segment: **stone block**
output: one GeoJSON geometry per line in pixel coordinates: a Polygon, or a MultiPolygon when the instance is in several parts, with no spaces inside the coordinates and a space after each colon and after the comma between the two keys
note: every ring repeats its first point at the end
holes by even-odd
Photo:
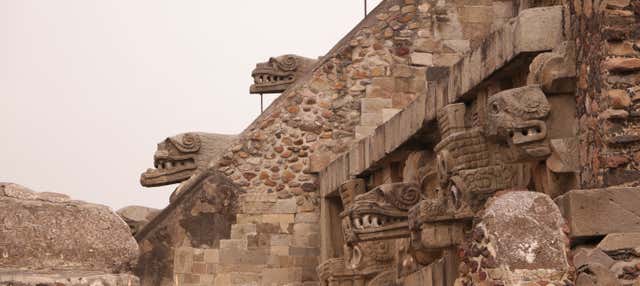
{"type": "Polygon", "coordinates": [[[262,216],[262,222],[268,224],[285,224],[287,225],[295,222],[295,217],[300,214],[266,214],[262,216]]]}
{"type": "Polygon", "coordinates": [[[412,65],[421,66],[432,66],[433,64],[433,55],[432,53],[418,52],[412,52],[410,56],[410,62],[412,65]]]}
{"type": "Polygon", "coordinates": [[[394,77],[406,78],[410,78],[415,76],[416,74],[420,72],[420,70],[408,65],[402,64],[394,64],[392,68],[392,73],[394,77]]]}
{"type": "Polygon", "coordinates": [[[204,251],[204,261],[207,263],[219,263],[219,250],[217,249],[207,249],[205,250],[204,251]]]}
{"type": "Polygon", "coordinates": [[[295,197],[290,199],[280,200],[279,199],[274,202],[272,201],[243,201],[241,204],[241,212],[245,214],[292,214],[296,213],[297,207],[296,201],[295,197]]]}
{"type": "Polygon", "coordinates": [[[391,98],[393,95],[395,87],[395,83],[394,78],[390,77],[385,77],[381,78],[373,78],[371,84],[366,87],[365,93],[367,98],[391,98]]]}
{"type": "Polygon", "coordinates": [[[433,56],[433,65],[436,66],[451,66],[455,64],[461,59],[462,55],[461,55],[457,53],[441,53],[433,56]]]}
{"type": "Polygon", "coordinates": [[[291,247],[290,250],[290,255],[293,256],[318,256],[320,255],[320,251],[319,247],[291,247]]]}
{"type": "Polygon", "coordinates": [[[262,273],[262,281],[261,285],[268,286],[276,286],[283,285],[289,283],[302,282],[302,268],[298,267],[292,268],[287,268],[265,269],[262,273]]]}
{"type": "Polygon", "coordinates": [[[573,260],[575,268],[579,268],[584,265],[593,264],[600,264],[604,266],[608,269],[613,265],[615,261],[600,249],[598,248],[590,249],[584,248],[580,248],[575,251],[573,255],[573,260]]]}
{"type": "Polygon", "coordinates": [[[360,121],[360,125],[365,126],[370,126],[375,127],[381,124],[382,124],[382,116],[381,112],[378,112],[374,113],[362,113],[361,116],[360,121]]]}
{"type": "Polygon", "coordinates": [[[555,202],[559,205],[563,215],[567,221],[570,229],[570,236],[573,238],[585,238],[603,236],[611,233],[632,232],[640,232],[640,213],[637,206],[640,205],[640,188],[608,188],[606,189],[578,190],[573,190],[557,198],[555,202]]]}
{"type": "Polygon", "coordinates": [[[217,274],[214,281],[214,285],[231,285],[231,279],[230,281],[231,276],[230,273],[222,273],[218,275],[217,274]]]}
{"type": "Polygon", "coordinates": [[[424,224],[421,228],[421,238],[422,246],[428,249],[440,249],[450,247],[461,243],[464,238],[464,232],[463,225],[453,223],[449,224],[436,223],[432,224],[424,224]]]}
{"type": "Polygon", "coordinates": [[[609,271],[609,269],[599,264],[591,264],[584,267],[579,273],[576,280],[576,286],[617,286],[621,285],[612,272],[609,271]]]}
{"type": "Polygon", "coordinates": [[[318,233],[314,234],[295,234],[293,237],[292,242],[292,246],[297,247],[316,247],[320,245],[320,235],[321,234],[318,233]]]}
{"type": "Polygon", "coordinates": [[[361,107],[361,111],[363,114],[366,113],[377,113],[381,112],[382,109],[391,107],[392,102],[391,99],[385,98],[362,98],[361,100],[360,98],[361,107]]]}
{"type": "Polygon", "coordinates": [[[308,171],[309,172],[313,173],[317,173],[321,171],[325,168],[331,163],[331,159],[334,158],[328,153],[321,153],[319,154],[314,154],[310,156],[308,171]]]}
{"type": "Polygon", "coordinates": [[[494,17],[499,18],[510,18],[514,16],[514,3],[511,1],[493,1],[492,3],[494,15],[494,17]]]}
{"type": "Polygon", "coordinates": [[[485,23],[492,22],[494,18],[494,11],[492,6],[476,6],[466,5],[459,8],[459,17],[460,21],[470,23],[485,23]]]}
{"type": "Polygon", "coordinates": [[[290,252],[289,251],[290,247],[288,246],[271,246],[270,249],[270,255],[284,256],[288,256],[290,252]]]}
{"type": "Polygon", "coordinates": [[[388,121],[392,118],[399,112],[401,111],[401,109],[393,108],[386,108],[382,109],[382,119],[383,123],[388,121]]]}
{"type": "Polygon", "coordinates": [[[261,223],[263,220],[263,215],[255,214],[238,214],[239,215],[236,215],[238,224],[249,224],[253,223],[253,224],[257,223],[261,223]]]}
{"type": "Polygon", "coordinates": [[[414,49],[419,52],[423,52],[436,53],[441,52],[443,46],[442,42],[432,38],[419,38],[417,39],[416,39],[413,45],[414,49]]]}
{"type": "Polygon", "coordinates": [[[260,286],[261,284],[261,275],[257,273],[252,273],[232,272],[234,273],[230,273],[230,283],[228,284],[221,284],[219,285],[241,286],[260,286]]]}
{"type": "Polygon", "coordinates": [[[444,47],[451,50],[461,54],[466,53],[470,51],[470,41],[468,40],[444,40],[443,43],[444,47]]]}
{"type": "Polygon", "coordinates": [[[560,44],[564,40],[563,25],[563,17],[562,6],[549,6],[536,8],[526,9],[521,12],[518,17],[515,29],[515,35],[514,39],[517,52],[530,52],[551,50],[560,44]]]}
{"type": "Polygon", "coordinates": [[[299,213],[295,215],[295,223],[318,223],[320,218],[320,214],[316,212],[309,212],[305,213],[299,213]]]}
{"type": "Polygon", "coordinates": [[[598,244],[598,248],[607,253],[612,254],[616,254],[620,252],[629,252],[637,254],[640,254],[640,232],[635,232],[633,233],[612,233],[608,235],[598,244]]]}
{"type": "Polygon", "coordinates": [[[356,132],[356,138],[360,138],[369,136],[373,134],[376,128],[375,126],[356,126],[355,130],[356,132]]]}
{"type": "Polygon", "coordinates": [[[266,264],[268,255],[268,249],[258,249],[246,250],[234,248],[220,248],[220,264],[237,264],[258,265],[262,265],[266,264]]]}
{"type": "Polygon", "coordinates": [[[256,233],[256,225],[254,224],[234,224],[236,225],[232,225],[231,232],[231,238],[234,239],[240,239],[244,238],[248,235],[255,235],[256,233]]]}
{"type": "Polygon", "coordinates": [[[273,246],[286,246],[290,245],[291,241],[291,235],[287,234],[275,234],[271,235],[271,240],[270,245],[273,246]]]}
{"type": "Polygon", "coordinates": [[[246,239],[227,239],[223,240],[220,240],[220,249],[247,249],[247,243],[246,239]]]}
{"type": "Polygon", "coordinates": [[[248,202],[275,202],[279,199],[278,198],[276,194],[268,193],[248,193],[250,194],[246,194],[240,195],[239,200],[241,203],[248,202]]]}
{"type": "Polygon", "coordinates": [[[307,235],[317,233],[319,233],[320,229],[319,224],[309,223],[295,223],[293,229],[295,234],[303,234],[307,235]]]}
{"type": "Polygon", "coordinates": [[[185,273],[189,271],[193,262],[192,248],[182,247],[174,250],[174,258],[173,262],[174,272],[179,273],[185,273]]]}

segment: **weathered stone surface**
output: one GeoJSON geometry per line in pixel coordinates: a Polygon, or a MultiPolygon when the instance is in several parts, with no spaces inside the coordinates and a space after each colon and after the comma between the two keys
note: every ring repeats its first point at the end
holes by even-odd
{"type": "Polygon", "coordinates": [[[634,72],[640,70],[640,58],[625,58],[618,57],[614,58],[609,58],[604,64],[606,69],[614,73],[634,72]]]}
{"type": "Polygon", "coordinates": [[[640,255],[640,232],[635,232],[633,233],[612,233],[608,235],[598,244],[598,248],[607,253],[614,254],[621,252],[631,252],[640,255]]]}
{"type": "Polygon", "coordinates": [[[162,210],[140,206],[129,206],[121,209],[116,212],[129,226],[133,235],[134,235],[138,232],[158,214],[162,210]]]}
{"type": "Polygon", "coordinates": [[[599,248],[588,249],[586,248],[580,248],[574,252],[573,257],[574,267],[579,268],[584,265],[593,264],[598,264],[603,265],[606,269],[610,268],[614,264],[614,260],[605,253],[599,248]]]}
{"type": "Polygon", "coordinates": [[[556,200],[563,214],[569,225],[571,238],[575,238],[601,236],[612,233],[640,231],[640,212],[637,206],[640,205],[640,189],[636,188],[608,188],[606,189],[578,190],[573,190],[558,198],[556,200]]]}
{"type": "Polygon", "coordinates": [[[562,21],[563,21],[562,10],[560,6],[553,6],[551,7],[541,7],[523,10],[519,15],[517,19],[517,23],[515,29],[516,31],[514,39],[516,49],[520,52],[533,51],[541,51],[549,49],[549,47],[555,47],[564,40],[562,21]]]}
{"type": "Polygon", "coordinates": [[[621,285],[614,275],[607,268],[602,265],[598,264],[590,264],[578,274],[576,281],[576,286],[617,286],[621,285]]]}
{"type": "Polygon", "coordinates": [[[37,270],[45,269],[93,270],[111,272],[129,271],[135,264],[138,254],[138,245],[131,235],[128,226],[111,210],[105,206],[70,200],[67,196],[49,193],[37,193],[15,184],[0,183],[0,213],[2,233],[0,237],[0,268],[16,268],[37,270]]]}
{"type": "Polygon", "coordinates": [[[140,285],[138,278],[130,274],[117,274],[94,272],[71,271],[61,272],[33,272],[11,271],[2,270],[0,273],[0,286],[136,286],[140,285]]]}
{"type": "MultiPolygon", "coordinates": [[[[244,191],[232,182],[229,178],[213,169],[190,178],[183,187],[184,189],[172,203],[135,236],[141,246],[141,256],[136,273],[141,279],[141,284],[150,286],[165,285],[174,285],[174,257],[177,248],[222,248],[222,242],[231,237],[231,226],[235,223],[238,206],[238,198],[244,191]]],[[[247,241],[242,240],[246,248],[247,241]]],[[[186,279],[195,278],[187,275],[186,279]]],[[[224,254],[220,252],[220,260],[224,254]]],[[[205,259],[203,251],[201,257],[205,259]]]]}
{"type": "Polygon", "coordinates": [[[410,60],[411,64],[418,66],[429,66],[433,65],[433,54],[429,53],[417,52],[410,54],[410,60]]]}
{"type": "Polygon", "coordinates": [[[517,282],[527,280],[529,276],[548,281],[559,280],[569,271],[565,245],[566,237],[562,229],[564,221],[559,210],[548,195],[540,193],[525,191],[513,191],[501,194],[489,200],[477,226],[484,231],[484,236],[488,239],[487,248],[492,249],[491,254],[501,269],[510,269],[501,273],[495,272],[489,272],[490,277],[504,281],[506,285],[518,285],[517,282]]]}

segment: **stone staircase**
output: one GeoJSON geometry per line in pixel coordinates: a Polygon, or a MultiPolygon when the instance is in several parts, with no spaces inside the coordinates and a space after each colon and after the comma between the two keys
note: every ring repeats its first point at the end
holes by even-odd
{"type": "MultiPolygon", "coordinates": [[[[181,285],[203,285],[197,283],[207,283],[212,282],[216,285],[317,285],[317,279],[315,273],[315,268],[318,264],[319,246],[319,214],[315,212],[300,212],[298,201],[294,198],[282,199],[275,194],[248,194],[241,196],[239,203],[239,211],[236,224],[232,225],[230,238],[221,240],[218,249],[204,250],[193,250],[203,252],[203,259],[206,264],[205,273],[190,273],[184,281],[181,285]],[[195,274],[200,274],[200,279],[193,279],[195,274]]],[[[200,271],[200,266],[196,267],[190,266],[191,272],[200,271]]]]}

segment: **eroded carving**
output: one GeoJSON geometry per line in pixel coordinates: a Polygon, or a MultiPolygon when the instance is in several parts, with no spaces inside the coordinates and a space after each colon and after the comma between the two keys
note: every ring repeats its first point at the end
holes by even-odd
{"type": "Polygon", "coordinates": [[[258,63],[252,73],[254,81],[250,88],[250,93],[255,94],[282,93],[312,68],[318,60],[316,60],[295,55],[282,55],[282,56],[270,58],[267,62],[262,63],[258,63]]]}
{"type": "Polygon", "coordinates": [[[565,42],[551,52],[539,54],[533,61],[530,66],[530,73],[526,83],[531,85],[535,84],[539,84],[546,93],[570,93],[575,91],[576,87],[576,64],[575,43],[573,42],[565,42]]]}
{"type": "Polygon", "coordinates": [[[352,204],[342,214],[346,241],[351,242],[391,239],[402,237],[408,237],[408,232],[407,217],[409,209],[416,204],[422,199],[422,193],[419,185],[415,183],[395,183],[381,185],[366,193],[357,196],[352,204]]]}
{"type": "Polygon", "coordinates": [[[449,105],[443,108],[438,115],[440,130],[444,137],[435,148],[437,155],[437,167],[439,179],[442,189],[451,191],[455,201],[468,193],[489,194],[502,189],[527,186],[531,178],[531,166],[525,162],[544,160],[550,153],[545,120],[551,109],[545,95],[538,86],[527,86],[503,91],[490,96],[486,100],[486,105],[476,104],[472,110],[461,103],[449,105]],[[465,116],[470,111],[471,116],[465,116]]]}
{"type": "Polygon", "coordinates": [[[142,173],[140,180],[141,184],[146,187],[153,187],[173,184],[182,182],[188,179],[198,170],[204,170],[211,161],[218,158],[236,138],[236,136],[204,133],[186,133],[166,138],[163,142],[158,143],[157,150],[154,155],[154,168],[142,173]]]}
{"type": "Polygon", "coordinates": [[[549,114],[551,107],[543,91],[537,86],[526,86],[524,87],[511,89],[500,92],[489,97],[487,101],[488,110],[487,121],[484,130],[488,138],[492,138],[500,143],[505,142],[524,155],[518,158],[519,160],[528,159],[538,160],[550,154],[549,146],[545,141],[547,138],[547,126],[544,120],[549,114]]]}

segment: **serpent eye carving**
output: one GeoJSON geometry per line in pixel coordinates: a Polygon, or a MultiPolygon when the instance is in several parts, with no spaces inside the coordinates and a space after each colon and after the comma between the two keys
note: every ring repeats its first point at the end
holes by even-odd
{"type": "Polygon", "coordinates": [[[413,205],[417,204],[421,197],[420,191],[417,187],[413,186],[408,186],[403,188],[396,188],[391,192],[387,196],[387,200],[394,205],[400,209],[407,210],[413,206],[413,205]]]}
{"type": "Polygon", "coordinates": [[[277,67],[284,71],[293,71],[297,69],[297,61],[295,57],[291,56],[287,56],[279,60],[280,59],[272,58],[271,57],[271,61],[276,63],[277,67]]]}
{"type": "Polygon", "coordinates": [[[170,140],[175,146],[178,149],[182,152],[187,153],[192,153],[196,152],[200,149],[201,143],[199,136],[195,134],[189,133],[183,135],[181,139],[179,141],[174,138],[169,138],[170,140]]]}
{"type": "Polygon", "coordinates": [[[494,114],[498,114],[500,111],[500,106],[498,105],[499,104],[495,102],[491,104],[491,112],[494,114]]]}

